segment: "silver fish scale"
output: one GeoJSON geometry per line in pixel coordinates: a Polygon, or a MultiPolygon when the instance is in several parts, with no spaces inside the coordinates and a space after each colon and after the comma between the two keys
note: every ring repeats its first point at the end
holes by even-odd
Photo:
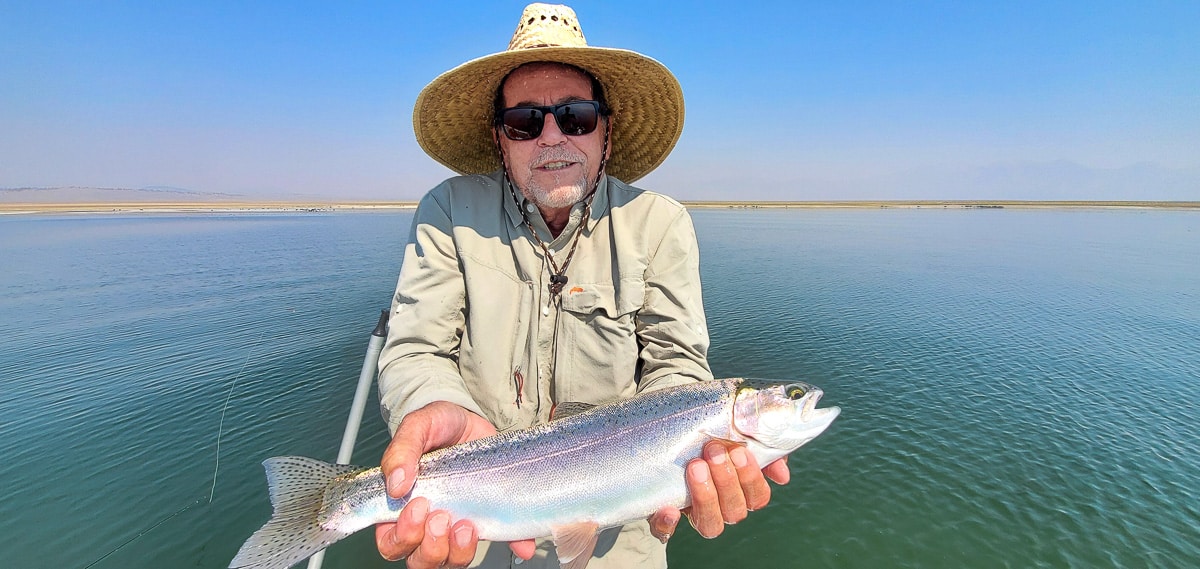
{"type": "MultiPolygon", "coordinates": [[[[686,505],[683,469],[711,436],[728,436],[733,395],[741,381],[721,379],[652,393],[531,428],[481,439],[430,453],[422,458],[418,478],[410,495],[429,498],[431,509],[446,509],[455,518],[472,519],[482,539],[506,541],[536,535],[548,535],[552,527],[588,519],[605,528],[648,516],[664,504],[686,505]]],[[[405,501],[383,500],[378,493],[384,482],[376,468],[355,481],[351,499],[342,501],[340,529],[355,531],[341,524],[350,521],[355,526],[395,520],[405,501]],[[347,502],[354,513],[345,510],[347,502]]]]}
{"type": "Polygon", "coordinates": [[[421,459],[420,472],[426,476],[437,476],[443,473],[465,473],[475,468],[492,469],[501,458],[506,463],[518,463],[524,460],[540,460],[547,449],[572,450],[580,440],[580,433],[598,437],[606,433],[611,435],[658,420],[671,419],[683,413],[696,419],[707,414],[724,412],[740,380],[721,380],[690,384],[676,389],[653,392],[637,398],[622,401],[597,408],[590,412],[557,420],[528,429],[501,434],[495,437],[481,439],[428,453],[421,459]],[[706,407],[717,402],[723,407],[713,410],[706,407]]]}

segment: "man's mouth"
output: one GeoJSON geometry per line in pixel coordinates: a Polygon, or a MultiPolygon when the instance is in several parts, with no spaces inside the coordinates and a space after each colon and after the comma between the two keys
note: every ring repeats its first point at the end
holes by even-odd
{"type": "Polygon", "coordinates": [[[560,161],[554,161],[542,165],[538,168],[545,170],[551,171],[560,170],[568,167],[574,164],[574,162],[560,161]]]}

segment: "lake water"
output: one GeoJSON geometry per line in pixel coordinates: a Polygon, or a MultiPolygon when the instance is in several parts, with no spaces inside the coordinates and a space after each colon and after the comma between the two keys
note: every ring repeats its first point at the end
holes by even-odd
{"type": "MultiPolygon", "coordinates": [[[[776,489],[771,505],[711,542],[681,528],[668,551],[673,567],[1198,567],[1200,557],[1200,212],[1156,210],[813,209],[693,211],[702,249],[702,273],[713,344],[709,357],[717,376],[796,377],[825,388],[824,403],[844,410],[830,430],[792,456],[793,483],[776,489]]],[[[279,454],[334,458],[370,331],[394,287],[411,213],[28,216],[0,217],[0,536],[0,567],[225,567],[244,539],[270,517],[261,459],[279,454]],[[231,388],[214,499],[209,502],[220,413],[231,388]]],[[[384,567],[365,531],[330,549],[326,568],[384,567]]],[[[376,463],[388,438],[372,397],[354,462],[376,463]]]]}

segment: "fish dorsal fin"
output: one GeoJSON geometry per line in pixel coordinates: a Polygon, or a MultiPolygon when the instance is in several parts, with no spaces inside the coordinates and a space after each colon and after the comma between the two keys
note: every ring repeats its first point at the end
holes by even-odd
{"type": "Polygon", "coordinates": [[[564,402],[555,405],[552,409],[550,420],[553,421],[582,413],[596,407],[596,405],[580,402],[564,402]]]}
{"type": "Polygon", "coordinates": [[[599,525],[595,522],[579,522],[573,524],[552,528],[551,531],[556,548],[556,552],[562,569],[584,569],[591,558],[599,537],[599,525]]]}

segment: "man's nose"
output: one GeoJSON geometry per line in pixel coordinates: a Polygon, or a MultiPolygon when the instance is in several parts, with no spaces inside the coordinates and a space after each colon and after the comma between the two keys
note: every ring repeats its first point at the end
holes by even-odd
{"type": "Polygon", "coordinates": [[[551,146],[555,146],[562,143],[566,140],[566,136],[559,127],[556,116],[551,113],[547,113],[544,118],[544,122],[541,134],[538,139],[539,145],[551,146]]]}

